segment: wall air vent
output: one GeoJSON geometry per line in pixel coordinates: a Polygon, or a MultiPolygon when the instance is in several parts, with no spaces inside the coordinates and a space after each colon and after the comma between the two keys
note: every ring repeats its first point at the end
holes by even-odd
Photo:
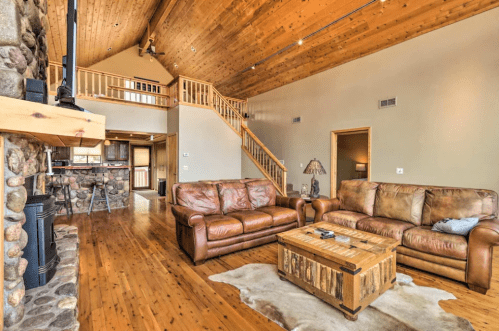
{"type": "Polygon", "coordinates": [[[393,107],[397,106],[397,98],[395,97],[393,98],[386,99],[382,100],[379,100],[379,109],[387,108],[389,107],[393,107]]]}
{"type": "Polygon", "coordinates": [[[295,118],[294,117],[292,121],[293,125],[295,123],[301,123],[301,117],[296,117],[295,118]]]}

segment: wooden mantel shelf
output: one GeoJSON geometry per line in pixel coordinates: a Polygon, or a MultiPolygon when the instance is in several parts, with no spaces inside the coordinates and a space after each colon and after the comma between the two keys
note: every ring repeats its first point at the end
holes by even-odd
{"type": "Polygon", "coordinates": [[[0,132],[7,132],[27,134],[32,136],[52,146],[63,147],[94,147],[105,139],[105,116],[83,112],[52,106],[16,99],[4,97],[0,97],[0,132]]]}

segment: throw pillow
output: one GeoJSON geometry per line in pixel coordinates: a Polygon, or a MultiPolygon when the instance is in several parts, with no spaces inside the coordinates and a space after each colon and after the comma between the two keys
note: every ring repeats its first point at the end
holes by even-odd
{"type": "Polygon", "coordinates": [[[178,185],[176,189],[177,204],[201,213],[206,216],[209,215],[221,214],[220,207],[220,202],[217,188],[214,184],[192,183],[187,183],[178,185]]]}
{"type": "Polygon", "coordinates": [[[471,218],[453,219],[447,218],[438,222],[433,225],[432,230],[434,231],[465,236],[467,236],[472,229],[477,225],[479,221],[479,217],[473,217],[471,218]]]}
{"type": "Polygon", "coordinates": [[[259,180],[257,181],[249,182],[245,184],[247,188],[252,210],[262,207],[270,206],[274,206],[276,202],[276,192],[275,188],[272,183],[268,180],[259,180]]]}
{"type": "Polygon", "coordinates": [[[350,180],[342,180],[338,196],[340,201],[340,209],[345,210],[366,214],[370,216],[373,216],[376,191],[379,183],[350,180]]]}
{"type": "Polygon", "coordinates": [[[241,183],[230,183],[226,182],[217,184],[220,200],[222,211],[225,214],[236,211],[245,210],[251,209],[251,205],[248,197],[248,193],[245,184],[241,183]]]}

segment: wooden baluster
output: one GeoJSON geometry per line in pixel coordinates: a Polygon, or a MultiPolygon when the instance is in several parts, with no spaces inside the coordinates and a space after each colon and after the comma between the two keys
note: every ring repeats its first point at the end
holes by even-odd
{"type": "Polygon", "coordinates": [[[55,82],[56,90],[59,85],[60,85],[58,81],[59,79],[59,70],[57,69],[59,69],[56,65],[55,70],[55,82]]]}
{"type": "Polygon", "coordinates": [[[88,96],[88,72],[85,71],[84,80],[85,78],[85,96],[88,96]]]}
{"type": "Polygon", "coordinates": [[[102,94],[102,74],[99,74],[98,77],[99,80],[98,85],[99,90],[97,94],[97,98],[98,97],[102,94]]]}
{"type": "Polygon", "coordinates": [[[92,79],[92,85],[91,96],[93,97],[95,93],[95,86],[94,88],[95,82],[95,76],[93,72],[91,73],[92,79]]]}
{"type": "Polygon", "coordinates": [[[47,75],[48,89],[49,94],[52,90],[51,89],[52,82],[51,81],[51,70],[52,66],[49,62],[49,65],[47,69],[47,75]]]}
{"type": "Polygon", "coordinates": [[[105,75],[105,81],[104,86],[105,90],[104,93],[105,91],[104,95],[107,97],[109,92],[108,91],[108,77],[109,76],[105,75]]]}

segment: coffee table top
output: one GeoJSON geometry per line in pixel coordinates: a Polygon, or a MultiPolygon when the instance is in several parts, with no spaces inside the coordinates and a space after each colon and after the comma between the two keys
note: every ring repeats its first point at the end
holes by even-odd
{"type": "Polygon", "coordinates": [[[382,254],[386,254],[396,248],[401,242],[392,238],[385,237],[362,231],[326,222],[320,222],[314,224],[277,234],[278,240],[281,243],[293,245],[304,250],[328,259],[353,270],[357,269],[359,265],[366,263],[382,254]],[[331,231],[334,231],[335,235],[341,235],[349,238],[349,242],[342,242],[338,241],[334,238],[326,239],[320,239],[320,235],[314,233],[315,228],[320,228],[331,231]]]}

